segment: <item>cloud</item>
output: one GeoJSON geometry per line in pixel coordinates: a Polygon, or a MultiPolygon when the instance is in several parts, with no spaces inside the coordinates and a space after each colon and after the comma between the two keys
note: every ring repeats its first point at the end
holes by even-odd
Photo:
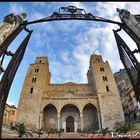
{"type": "MultiPolygon", "coordinates": [[[[56,60],[54,64],[58,65],[55,67],[58,67],[57,71],[54,72],[54,75],[58,75],[55,77],[64,77],[60,80],[65,79],[69,78],[63,74],[69,73],[72,77],[74,69],[73,70],[75,64],[76,66],[76,72],[78,72],[74,79],[73,80],[86,82],[87,78],[86,74],[89,67],[89,62],[91,54],[95,53],[97,54],[101,54],[104,60],[108,60],[110,65],[113,72],[113,73],[124,67],[123,66],[122,63],[119,57],[118,49],[116,43],[112,30],[112,29],[116,29],[117,25],[110,24],[106,24],[103,26],[99,26],[94,24],[89,26],[81,31],[74,37],[77,45],[73,47],[72,51],[71,60],[75,62],[74,64],[70,64],[68,60],[68,52],[65,52],[61,54],[62,58],[66,63],[67,61],[67,65],[64,66],[64,65],[56,60]],[[62,68],[60,72],[59,70],[60,66],[62,68]],[[78,79],[77,78],[77,77],[82,77],[78,79]]],[[[106,16],[110,18],[112,18],[112,20],[118,21],[119,19],[118,15],[116,13],[116,8],[125,8],[126,4],[124,3],[115,5],[114,3],[106,3],[104,6],[103,3],[101,8],[101,3],[97,3],[97,8],[101,10],[98,10],[98,14],[100,15],[103,13],[102,17],[106,16]],[[106,12],[106,11],[110,11],[111,12],[106,12]]],[[[63,28],[62,30],[66,31],[70,31],[71,30],[77,26],[82,27],[81,25],[76,23],[76,25],[72,26],[71,27],[69,22],[69,29],[68,27],[68,23],[65,24],[67,25],[61,24],[63,28]]],[[[87,26],[87,24],[84,25],[87,26]]]]}
{"type": "Polygon", "coordinates": [[[126,5],[126,7],[131,13],[136,14],[140,14],[140,7],[139,9],[140,5],[140,2],[128,2],[126,5]]]}
{"type": "Polygon", "coordinates": [[[10,6],[9,11],[11,13],[17,14],[26,13],[26,10],[21,4],[12,2],[11,4],[10,2],[10,6]]]}
{"type": "Polygon", "coordinates": [[[7,99],[6,103],[11,106],[12,105],[16,105],[14,103],[8,100],[7,99]]]}
{"type": "Polygon", "coordinates": [[[125,8],[126,4],[125,2],[97,2],[96,9],[98,16],[100,16],[106,18],[111,19],[117,14],[116,9],[117,8],[121,8],[119,9],[124,8],[125,8]]]}
{"type": "Polygon", "coordinates": [[[43,9],[46,5],[46,2],[32,2],[33,6],[38,7],[42,7],[43,9]]]}
{"type": "Polygon", "coordinates": [[[83,33],[78,34],[77,37],[76,37],[79,42],[79,43],[75,48],[73,51],[73,55],[74,57],[77,61],[78,67],[79,65],[79,70],[81,75],[85,82],[86,78],[86,73],[89,67],[89,62],[91,54],[93,54],[93,53],[102,55],[103,59],[108,60],[113,71],[114,72],[118,70],[120,68],[122,68],[122,64],[119,58],[119,56],[115,40],[112,30],[109,25],[108,26],[95,28],[91,27],[83,33]],[[115,59],[115,64],[114,62],[115,59]]]}
{"type": "Polygon", "coordinates": [[[65,64],[62,62],[55,60],[50,60],[50,68],[52,75],[52,83],[64,83],[69,81],[73,81],[80,82],[82,81],[80,77],[79,76],[78,72],[76,68],[77,68],[79,67],[74,64],[72,64],[68,63],[70,64],[65,64]]]}
{"type": "MultiPolygon", "coordinates": [[[[113,24],[93,23],[91,24],[84,21],[58,21],[60,22],[55,21],[50,23],[40,23],[33,26],[35,30],[32,39],[36,41],[35,47],[38,48],[45,46],[45,50],[51,48],[53,48],[48,51],[52,53],[48,55],[51,56],[50,63],[50,67],[52,75],[52,81],[57,82],[62,82],[70,80],[70,79],[77,82],[87,82],[87,78],[86,74],[88,70],[89,66],[89,61],[91,54],[95,53],[102,55],[103,59],[109,61],[112,71],[115,72],[119,70],[119,69],[123,67],[121,60],[120,60],[117,46],[112,30],[118,28],[118,26],[113,24]],[[65,49],[58,51],[52,51],[55,47],[53,43],[58,41],[58,37],[61,37],[62,42],[62,48],[69,43],[70,49],[65,51],[65,49]]],[[[121,8],[128,9],[131,11],[135,11],[139,12],[139,6],[136,6],[137,4],[121,2],[97,2],[96,7],[92,8],[94,4],[88,5],[84,3],[80,2],[59,2],[43,3],[33,2],[33,6],[36,8],[33,8],[29,16],[31,20],[35,20],[43,18],[51,14],[56,11],[58,11],[61,6],[68,6],[72,5],[81,8],[85,9],[87,12],[96,13],[95,15],[98,16],[114,20],[115,21],[120,21],[119,15],[116,11],[116,8],[121,8]],[[42,9],[50,9],[46,11],[42,9]],[[42,8],[40,11],[40,7],[42,8]]],[[[123,33],[120,34],[126,42],[135,49],[134,43],[130,41],[130,38],[123,33]]],[[[31,55],[35,56],[35,52],[30,54],[33,54],[31,55]]],[[[29,52],[33,50],[29,48],[29,52]]],[[[39,51],[38,54],[42,54],[39,51]]],[[[19,9],[22,10],[23,7],[19,9]]]]}
{"type": "Polygon", "coordinates": [[[32,39],[33,40],[36,42],[34,47],[41,48],[42,50],[42,47],[48,47],[49,48],[50,44],[49,46],[50,42],[49,38],[46,38],[46,36],[47,36],[45,32],[40,33],[42,32],[35,32],[37,33],[33,34],[32,39]]]}

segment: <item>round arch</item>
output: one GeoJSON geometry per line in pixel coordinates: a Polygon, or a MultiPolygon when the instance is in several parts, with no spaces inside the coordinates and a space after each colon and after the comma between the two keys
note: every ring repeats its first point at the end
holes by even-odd
{"type": "Polygon", "coordinates": [[[99,111],[99,107],[97,106],[98,105],[93,103],[89,101],[86,103],[85,103],[82,109],[82,113],[84,108],[84,107],[89,104],[95,107],[98,113],[99,111]]]}
{"type": "Polygon", "coordinates": [[[48,104],[44,107],[43,111],[42,122],[42,128],[46,130],[46,131],[52,129],[57,129],[57,109],[54,105],[50,103],[51,104],[48,104]]]}
{"type": "Polygon", "coordinates": [[[65,131],[63,132],[77,132],[77,131],[80,127],[80,111],[78,107],[73,104],[65,104],[61,109],[60,113],[61,119],[60,117],[61,122],[60,120],[61,124],[60,123],[61,128],[65,131]]]}
{"type": "Polygon", "coordinates": [[[99,117],[98,119],[98,114],[96,106],[90,103],[87,103],[83,108],[83,125],[85,129],[94,130],[98,130],[99,128],[99,119],[98,121],[99,117]]]}
{"type": "Polygon", "coordinates": [[[53,105],[56,109],[58,113],[58,108],[56,104],[54,102],[50,102],[46,104],[43,104],[42,108],[41,106],[41,112],[43,112],[45,107],[49,105],[53,105]]]}
{"type": "Polygon", "coordinates": [[[77,103],[71,102],[64,104],[61,106],[59,112],[60,110],[60,114],[62,110],[65,106],[70,105],[74,105],[79,111],[80,113],[81,109],[80,107],[77,103]]]}

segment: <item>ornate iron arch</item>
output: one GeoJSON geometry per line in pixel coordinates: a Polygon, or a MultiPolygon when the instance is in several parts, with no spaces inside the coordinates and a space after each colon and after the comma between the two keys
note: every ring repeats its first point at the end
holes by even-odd
{"type": "MultiPolygon", "coordinates": [[[[136,70],[137,76],[136,81],[131,80],[132,83],[135,84],[134,90],[137,98],[137,101],[140,101],[140,65],[136,58],[135,58],[134,53],[139,53],[140,51],[140,37],[136,29],[140,30],[138,26],[130,26],[133,25],[138,25],[140,22],[140,15],[133,15],[128,11],[124,9],[118,9],[117,7],[117,13],[118,11],[122,22],[118,22],[104,18],[96,16],[95,16],[91,13],[87,13],[84,9],[75,7],[76,6],[69,6],[67,7],[60,7],[58,12],[54,12],[51,16],[46,17],[42,19],[37,20],[28,22],[29,21],[20,22],[23,19],[19,16],[15,16],[11,14],[5,17],[4,22],[6,21],[10,23],[11,24],[15,21],[13,20],[19,21],[20,23],[15,30],[14,29],[10,35],[0,44],[0,60],[1,58],[0,67],[0,73],[3,73],[2,80],[1,78],[0,85],[0,105],[1,103],[0,110],[0,136],[1,138],[3,114],[6,102],[9,92],[12,83],[18,68],[23,57],[29,40],[32,33],[32,30],[25,28],[29,25],[42,22],[56,21],[59,20],[86,20],[93,21],[110,23],[118,25],[121,28],[115,31],[114,30],[114,34],[117,42],[119,52],[123,52],[121,51],[124,50],[124,53],[120,53],[120,57],[126,69],[129,69],[129,65],[126,65],[126,61],[127,57],[123,54],[127,52],[127,55],[133,65],[135,70],[136,70]],[[131,55],[129,55],[129,51],[125,50],[129,47],[123,44],[123,46],[120,42],[122,42],[119,37],[118,33],[116,32],[121,31],[122,28],[135,42],[138,48],[133,51],[131,51],[131,55]],[[28,32],[27,36],[21,44],[19,48],[17,49],[16,53],[13,53],[9,51],[7,51],[10,44],[15,38],[23,29],[28,32]],[[5,70],[4,70],[2,65],[4,59],[6,55],[10,55],[11,59],[9,64],[5,70]],[[137,60],[134,63],[133,60],[137,60]],[[130,59],[133,57],[134,59],[130,59]]],[[[132,72],[128,73],[129,77],[132,77],[132,72]]],[[[25,16],[25,14],[22,15],[25,16]]]]}

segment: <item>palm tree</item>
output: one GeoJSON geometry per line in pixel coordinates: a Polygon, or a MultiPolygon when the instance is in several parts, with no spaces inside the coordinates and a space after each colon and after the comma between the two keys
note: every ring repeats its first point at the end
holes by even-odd
{"type": "Polygon", "coordinates": [[[21,137],[23,137],[25,134],[27,138],[29,134],[31,137],[33,136],[32,133],[26,130],[24,123],[21,123],[17,125],[14,127],[14,131],[15,129],[18,133],[18,136],[21,137]]]}

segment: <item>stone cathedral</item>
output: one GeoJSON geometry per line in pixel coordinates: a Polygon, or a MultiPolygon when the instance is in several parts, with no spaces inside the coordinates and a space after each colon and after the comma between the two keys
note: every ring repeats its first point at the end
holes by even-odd
{"type": "Polygon", "coordinates": [[[116,122],[124,122],[124,118],[123,111],[118,90],[110,67],[108,61],[104,61],[101,55],[92,54],[90,58],[90,64],[89,69],[87,73],[87,83],[79,83],[69,82],[61,84],[55,84],[51,83],[51,73],[49,67],[48,58],[45,56],[37,57],[35,63],[30,65],[27,73],[25,79],[20,98],[18,108],[17,117],[17,121],[25,123],[28,128],[42,128],[46,131],[50,129],[56,129],[58,130],[63,129],[64,132],[77,132],[78,129],[82,130],[85,129],[97,130],[103,128],[109,127],[111,129],[113,128],[116,122]]]}

